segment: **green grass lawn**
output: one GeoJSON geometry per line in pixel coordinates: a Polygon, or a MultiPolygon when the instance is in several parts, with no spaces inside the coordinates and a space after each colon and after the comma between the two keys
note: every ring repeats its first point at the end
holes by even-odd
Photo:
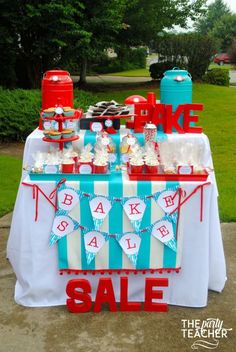
{"type": "MultiPolygon", "coordinates": [[[[236,190],[236,183],[234,183],[233,175],[236,175],[236,89],[202,84],[194,84],[193,93],[193,102],[204,103],[204,110],[200,116],[200,125],[203,127],[204,133],[208,135],[210,142],[220,197],[219,200],[221,221],[236,221],[236,204],[235,200],[236,190]]],[[[134,90],[127,90],[123,91],[117,91],[102,93],[97,93],[100,100],[108,99],[113,99],[122,103],[127,96],[134,94],[134,90]]],[[[146,96],[148,90],[135,90],[135,94],[146,96]]],[[[159,98],[159,89],[154,89],[154,90],[159,98]]]]}
{"type": "MultiPolygon", "coordinates": [[[[236,175],[236,89],[202,84],[194,84],[193,93],[193,102],[204,103],[204,110],[200,116],[200,123],[203,127],[204,133],[208,135],[210,141],[220,196],[219,200],[221,221],[236,221],[236,204],[235,200],[236,190],[236,184],[233,177],[236,175]]],[[[4,156],[0,156],[0,185],[1,189],[0,206],[0,216],[12,210],[14,203],[21,173],[21,160],[13,157],[4,156]]],[[[99,100],[107,100],[114,99],[119,102],[122,103],[127,96],[135,94],[139,94],[145,96],[151,89],[115,90],[96,94],[99,100]]],[[[159,98],[159,89],[153,89],[157,94],[159,98]]]]}
{"type": "Polygon", "coordinates": [[[13,157],[0,155],[0,187],[1,191],[0,204],[0,217],[9,212],[13,209],[19,183],[21,175],[22,166],[22,162],[20,159],[13,157]]]}

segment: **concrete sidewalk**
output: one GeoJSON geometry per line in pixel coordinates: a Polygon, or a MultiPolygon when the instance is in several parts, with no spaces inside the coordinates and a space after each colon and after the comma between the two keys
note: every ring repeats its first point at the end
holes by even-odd
{"type": "MultiPolygon", "coordinates": [[[[6,259],[6,246],[11,216],[10,214],[0,220],[0,265],[1,269],[0,280],[0,291],[1,295],[0,306],[0,352],[89,352],[105,351],[110,352],[148,352],[191,351],[192,339],[184,338],[181,331],[181,319],[197,319],[218,318],[223,321],[224,327],[235,329],[230,331],[228,339],[221,339],[217,351],[235,351],[236,341],[236,313],[235,298],[236,282],[235,278],[236,272],[236,262],[235,258],[236,248],[236,223],[222,224],[222,229],[227,263],[228,281],[223,293],[209,292],[209,299],[207,308],[198,309],[169,306],[169,313],[148,313],[144,312],[134,313],[110,313],[105,310],[98,314],[91,313],[81,314],[70,314],[64,306],[49,308],[28,308],[17,305],[14,301],[14,294],[15,276],[9,263],[6,259]]],[[[204,347],[199,350],[204,351],[204,347]]]]}

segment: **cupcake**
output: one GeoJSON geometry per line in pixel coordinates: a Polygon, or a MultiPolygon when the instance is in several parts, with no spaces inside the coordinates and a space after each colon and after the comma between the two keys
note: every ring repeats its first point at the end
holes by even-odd
{"type": "Polygon", "coordinates": [[[62,132],[62,138],[66,138],[64,139],[70,138],[74,136],[75,132],[73,129],[63,129],[62,132]]]}
{"type": "Polygon", "coordinates": [[[51,132],[50,130],[44,130],[43,133],[46,138],[50,138],[51,132]]]}
{"type": "Polygon", "coordinates": [[[64,116],[69,117],[74,115],[75,111],[76,110],[68,107],[64,107],[63,109],[64,113],[64,116]]]}
{"type": "Polygon", "coordinates": [[[57,131],[51,131],[50,136],[51,139],[55,140],[59,140],[61,137],[61,132],[57,131]]]}
{"type": "Polygon", "coordinates": [[[53,116],[55,112],[55,108],[53,107],[46,109],[43,110],[43,117],[52,117],[53,116]]]}

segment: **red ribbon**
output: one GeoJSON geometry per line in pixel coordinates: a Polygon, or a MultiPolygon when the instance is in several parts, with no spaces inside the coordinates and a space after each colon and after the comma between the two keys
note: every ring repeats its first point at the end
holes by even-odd
{"type": "Polygon", "coordinates": [[[32,196],[35,201],[35,223],[38,219],[39,205],[39,193],[41,193],[48,202],[52,205],[56,212],[57,210],[57,196],[55,198],[55,203],[54,203],[50,200],[53,199],[53,198],[55,194],[57,195],[57,190],[65,181],[66,183],[66,179],[61,179],[54,190],[50,193],[49,197],[45,194],[41,188],[36,184],[32,184],[24,182],[22,182],[22,185],[27,186],[32,188],[32,196]]]}

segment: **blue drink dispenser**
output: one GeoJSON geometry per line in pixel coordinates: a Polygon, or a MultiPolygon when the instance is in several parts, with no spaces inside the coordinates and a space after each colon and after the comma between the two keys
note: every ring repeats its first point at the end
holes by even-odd
{"type": "MultiPolygon", "coordinates": [[[[192,103],[192,81],[191,76],[189,72],[185,70],[181,70],[175,67],[171,70],[169,70],[164,73],[164,76],[161,81],[160,88],[160,102],[164,104],[171,104],[173,107],[173,111],[177,110],[178,105],[183,104],[192,103]]],[[[183,127],[183,116],[181,115],[179,120],[179,124],[183,127]]],[[[191,125],[195,125],[192,122],[191,125]]]]}

